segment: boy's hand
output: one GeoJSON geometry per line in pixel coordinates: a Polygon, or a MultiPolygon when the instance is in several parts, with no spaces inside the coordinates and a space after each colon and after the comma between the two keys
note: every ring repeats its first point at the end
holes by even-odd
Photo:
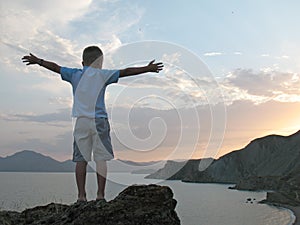
{"type": "Polygon", "coordinates": [[[24,64],[25,63],[27,64],[25,65],[30,65],[37,64],[41,65],[41,64],[43,60],[41,59],[40,59],[34,55],[30,53],[30,55],[23,56],[22,60],[24,64]]]}
{"type": "Polygon", "coordinates": [[[152,60],[147,66],[148,72],[154,72],[158,73],[162,70],[164,66],[162,62],[157,63],[153,63],[156,61],[154,60],[152,60]]]}
{"type": "Polygon", "coordinates": [[[145,73],[149,72],[153,72],[158,73],[162,70],[164,66],[162,62],[156,63],[153,62],[156,60],[152,60],[147,66],[137,67],[132,67],[120,70],[120,77],[123,77],[136,75],[145,73]]]}
{"type": "Polygon", "coordinates": [[[60,74],[61,66],[53,62],[44,60],[40,58],[39,58],[34,55],[30,53],[30,55],[24,55],[22,59],[23,63],[26,63],[26,65],[32,65],[37,64],[47,69],[57,73],[60,74]]]}

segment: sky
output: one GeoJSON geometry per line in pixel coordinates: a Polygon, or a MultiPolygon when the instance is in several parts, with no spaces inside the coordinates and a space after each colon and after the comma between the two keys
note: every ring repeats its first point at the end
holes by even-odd
{"type": "Polygon", "coordinates": [[[0,79],[1,83],[0,96],[0,156],[4,157],[25,149],[30,149],[62,161],[71,158],[73,121],[71,117],[72,97],[71,86],[61,80],[60,76],[37,66],[26,67],[21,60],[22,56],[31,52],[41,58],[55,62],[62,66],[81,69],[81,55],[84,48],[90,45],[98,45],[104,52],[104,66],[109,69],[121,69],[130,66],[146,65],[152,58],[165,63],[165,70],[159,74],[147,74],[120,79],[118,84],[109,85],[106,95],[106,103],[111,125],[111,135],[116,158],[129,160],[142,161],[212,157],[217,158],[231,151],[241,149],[253,139],[271,134],[290,135],[298,131],[300,127],[300,34],[298,27],[300,2],[295,0],[233,1],[184,1],[84,0],[46,0],[42,1],[26,0],[0,0],[1,33],[0,50],[0,79]]]}

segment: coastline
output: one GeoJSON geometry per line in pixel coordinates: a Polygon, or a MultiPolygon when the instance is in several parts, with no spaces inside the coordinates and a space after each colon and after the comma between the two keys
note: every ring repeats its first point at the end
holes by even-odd
{"type": "Polygon", "coordinates": [[[295,207],[297,206],[295,206],[281,205],[278,207],[282,207],[287,209],[293,212],[294,216],[295,216],[295,220],[293,224],[294,225],[300,225],[300,206],[295,207]]]}
{"type": "Polygon", "coordinates": [[[291,224],[294,225],[300,225],[300,206],[292,206],[283,204],[273,203],[266,203],[272,206],[280,208],[289,210],[294,216],[295,217],[295,221],[291,224]]]}

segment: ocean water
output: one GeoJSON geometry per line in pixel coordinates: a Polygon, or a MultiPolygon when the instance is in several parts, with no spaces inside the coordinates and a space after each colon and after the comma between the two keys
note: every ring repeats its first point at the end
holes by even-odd
{"type": "MultiPolygon", "coordinates": [[[[106,196],[107,200],[111,200],[121,191],[129,185],[134,184],[148,184],[153,183],[161,185],[168,185],[173,191],[177,202],[176,210],[180,218],[182,225],[285,225],[289,225],[294,221],[294,217],[291,211],[262,204],[257,204],[257,202],[265,198],[266,192],[252,192],[231,190],[227,188],[231,185],[211,184],[203,184],[185,183],[178,181],[167,181],[144,179],[145,175],[125,173],[109,173],[106,191],[106,196]],[[252,204],[246,202],[247,198],[255,199],[252,204]]],[[[68,204],[72,203],[76,201],[76,190],[74,173],[0,173],[0,210],[15,210],[19,211],[39,205],[47,204],[53,202],[68,204]]],[[[96,185],[96,181],[95,174],[89,173],[87,177],[87,196],[89,200],[95,199],[96,185]]]]}

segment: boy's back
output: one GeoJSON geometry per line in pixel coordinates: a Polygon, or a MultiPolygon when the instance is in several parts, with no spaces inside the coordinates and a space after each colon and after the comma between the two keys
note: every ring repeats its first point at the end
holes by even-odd
{"type": "Polygon", "coordinates": [[[85,66],[83,69],[74,69],[63,67],[61,69],[61,75],[62,79],[72,84],[74,98],[73,103],[73,108],[72,113],[73,117],[79,117],[98,118],[102,117],[107,118],[107,114],[105,106],[105,94],[106,86],[112,83],[117,83],[119,78],[119,70],[107,70],[90,67],[85,66]]]}

